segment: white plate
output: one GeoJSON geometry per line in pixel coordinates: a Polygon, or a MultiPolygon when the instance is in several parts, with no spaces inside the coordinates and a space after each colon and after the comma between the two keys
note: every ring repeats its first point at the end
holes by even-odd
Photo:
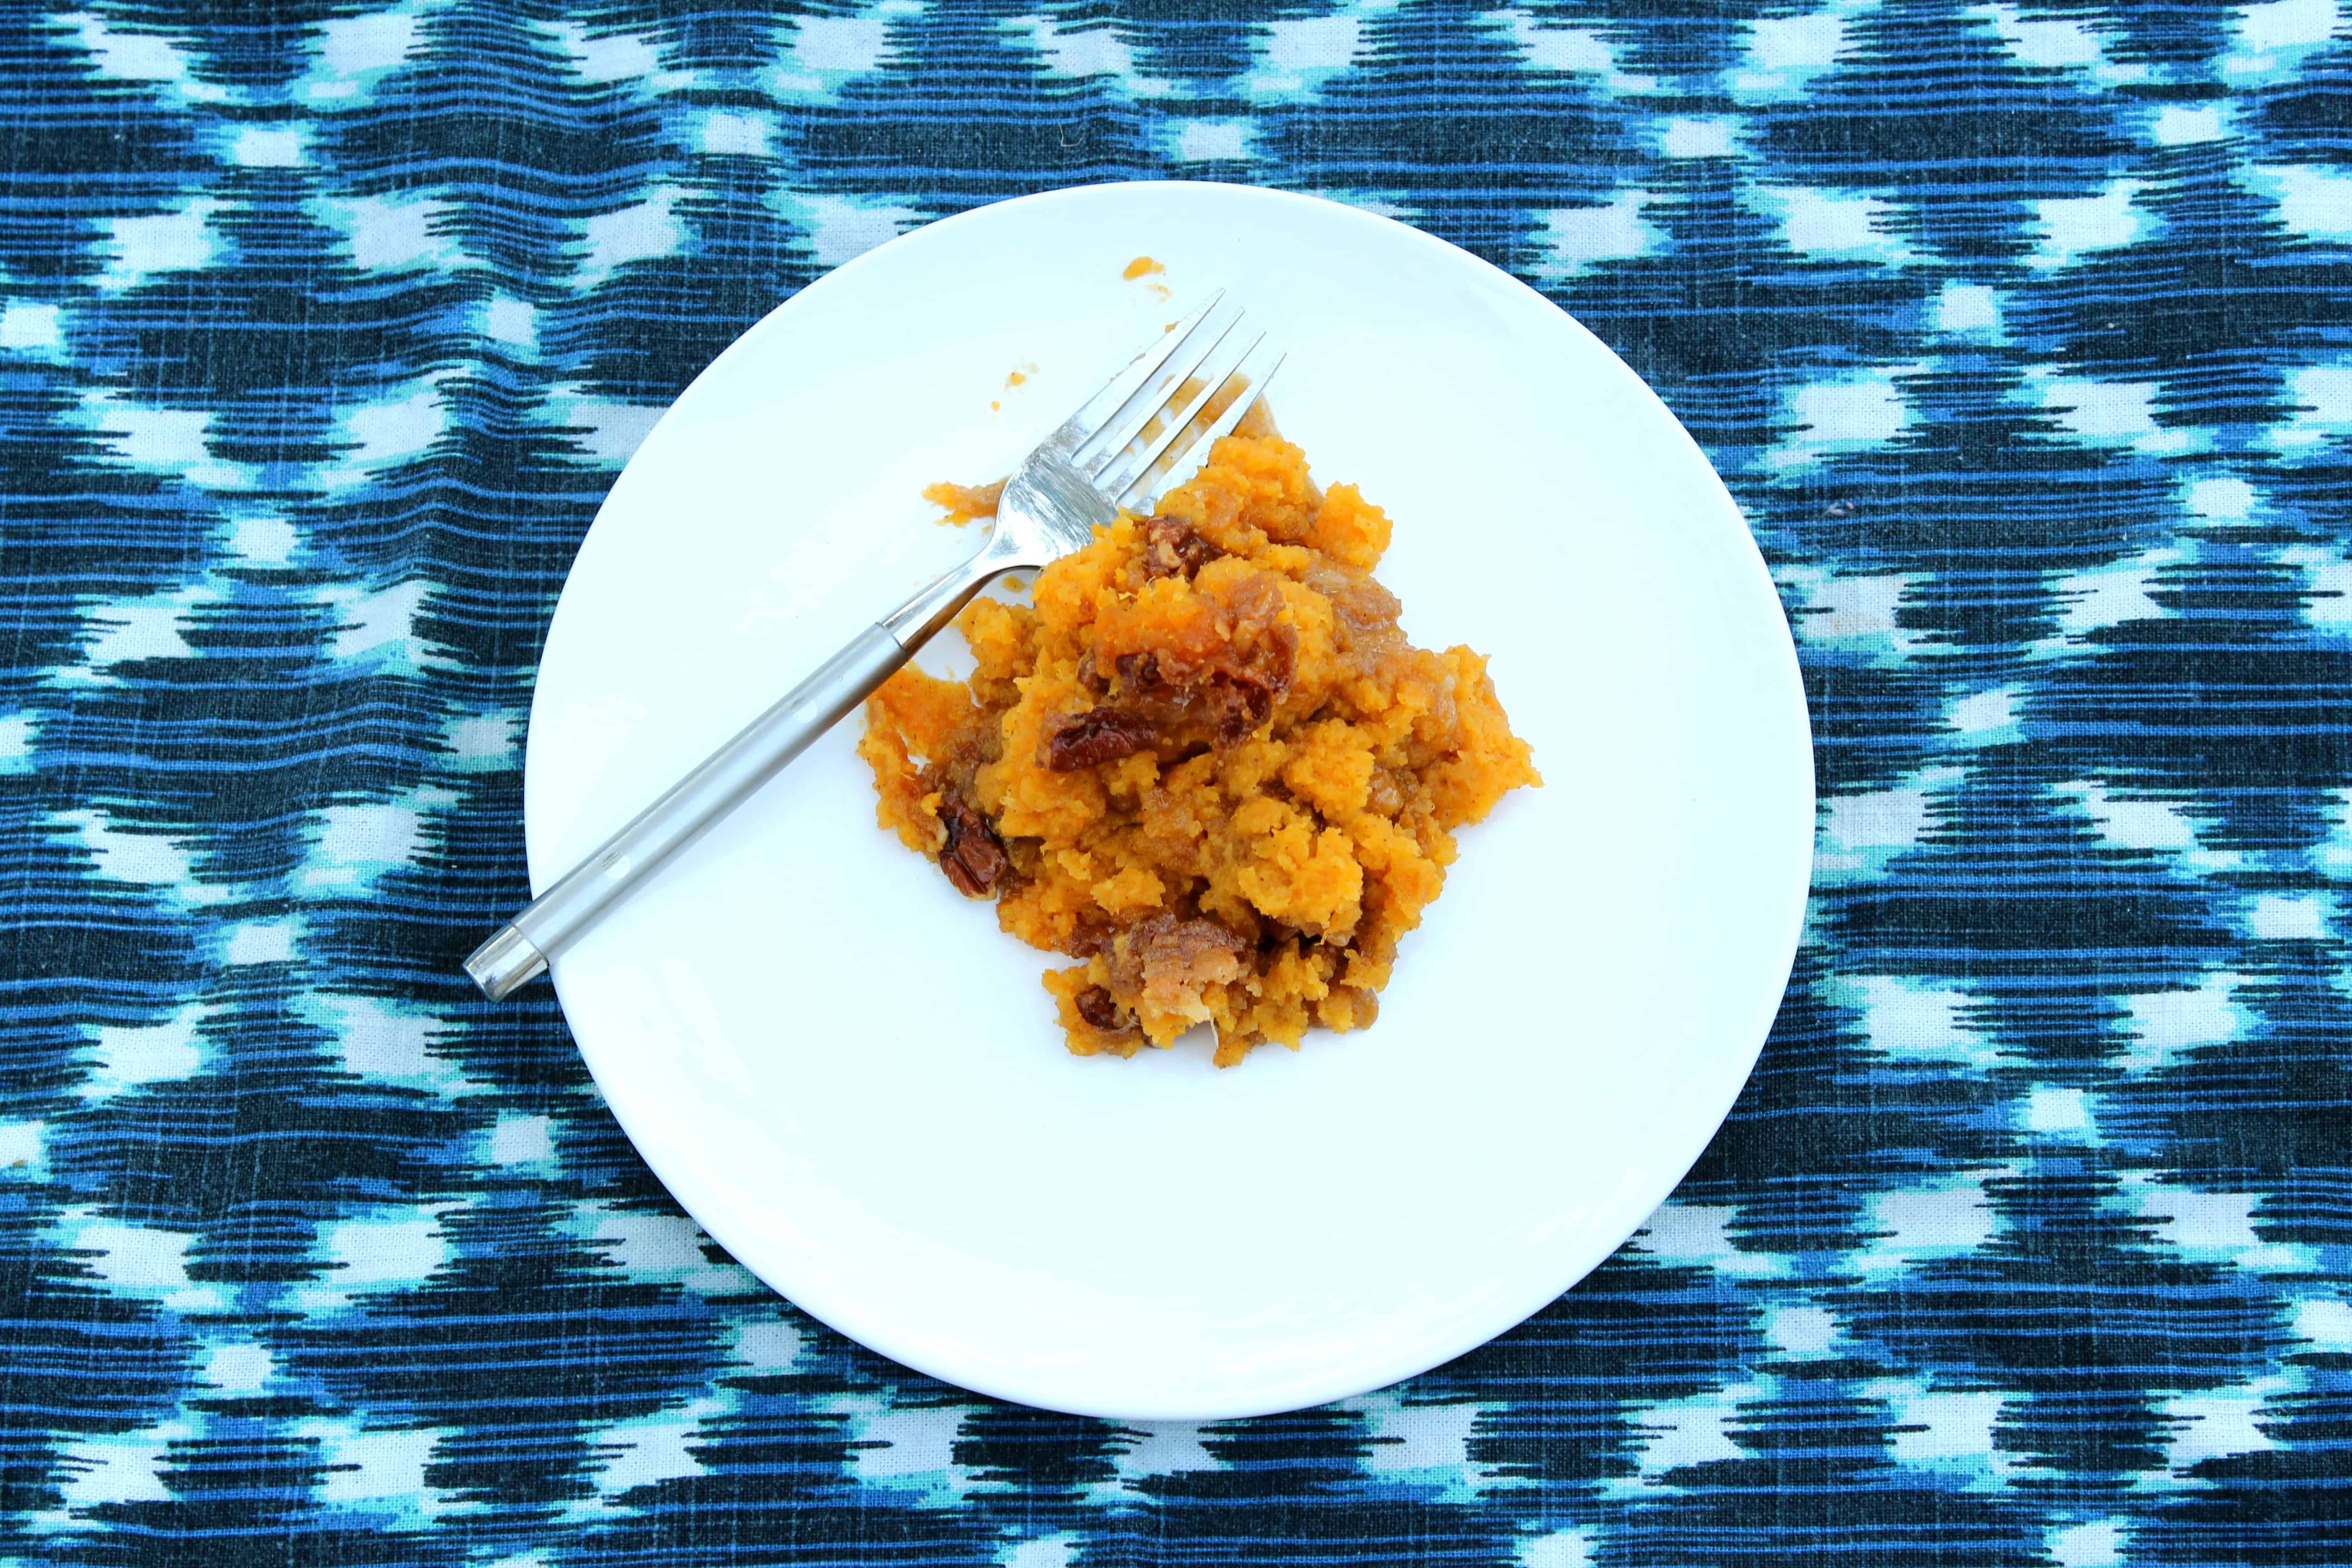
{"type": "Polygon", "coordinates": [[[911,233],[827,275],[745,333],[667,411],[617,482],[578,555],[549,635],[532,711],[525,795],[530,865],[541,888],[850,635],[979,542],[918,499],[927,481],[994,478],[1190,300],[1222,284],[1290,344],[1273,405],[1323,481],[1355,480],[1396,522],[1383,577],[1417,643],[1477,647],[1547,779],[1465,833],[1443,897],[1407,941],[1376,1026],[1213,1069],[1204,1037],[1129,1060],[1066,1055],[1038,975],[1049,963],[875,826],[873,790],[845,724],[556,962],[555,981],[585,1059],[642,1155],[712,1237],[787,1298],[843,1332],[919,1370],[989,1394],[1066,1411],[1129,1419],[1224,1417],[1303,1406],[1381,1386],[1464,1352],[1543,1307],[1627,1238],[1697,1157],[1748,1073],[1785,984],[1805,905],[1812,823],[1811,746],[1796,658],[1775,592],[1733,500],[1668,410],[1602,344],[1536,293],[1462,251],[1382,217],[1300,196],[1201,183],[1070,189],[977,210],[911,233]],[[1123,279],[1137,255],[1158,258],[1165,274],[1123,279]]]}

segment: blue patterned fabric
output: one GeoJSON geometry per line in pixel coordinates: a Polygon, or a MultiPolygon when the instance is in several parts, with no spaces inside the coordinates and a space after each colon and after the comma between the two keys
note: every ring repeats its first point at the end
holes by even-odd
{"type": "Polygon", "coordinates": [[[0,2],[0,1563],[703,1565],[1659,1564],[2315,1564],[2352,1563],[2352,21],[2339,1],[1555,0],[1139,4],[901,0],[796,5],[0,2]],[[495,1009],[470,994],[457,961],[523,894],[519,762],[536,652],[575,543],[632,445],[696,370],[763,311],[829,267],[929,216],[1064,183],[1173,174],[1307,189],[1402,216],[1517,271],[1574,311],[1654,383],[1747,507],[1799,629],[1822,786],[1815,904],[1792,986],[1755,1079],[1692,1178],[1622,1255],[1521,1330],[1411,1384],[1325,1409],[1225,1426],[1129,1428],[992,1404],[907,1373],[794,1313],[702,1238],[641,1166],[589,1084],[548,990],[495,1009]]]}

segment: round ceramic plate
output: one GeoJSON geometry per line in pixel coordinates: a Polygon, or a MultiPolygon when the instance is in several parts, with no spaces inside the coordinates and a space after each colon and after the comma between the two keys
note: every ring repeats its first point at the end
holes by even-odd
{"type": "MultiPolygon", "coordinates": [[[[1786,984],[1806,900],[1813,806],[1807,715],[1787,623],[1742,517],[1694,442],[1624,363],[1539,295],[1464,252],[1383,217],[1300,196],[1196,183],[1074,188],[979,209],[913,232],[832,272],[743,334],[661,418],[610,494],[573,565],[547,643],[532,710],[525,795],[530,867],[541,888],[853,634],[981,542],[919,499],[929,481],[992,479],[1200,295],[1223,286],[1290,348],[1271,404],[1322,481],[1354,481],[1391,515],[1395,542],[1381,571],[1419,645],[1476,647],[1546,778],[1465,831],[1442,898],[1406,942],[1375,1026],[1214,1068],[1205,1033],[1128,1060],[1067,1055],[1038,975],[1050,964],[876,825],[873,790],[846,722],[557,960],[553,974],[579,1046],[614,1112],[653,1169],[718,1242],[803,1310],[908,1366],[990,1395],[1116,1419],[1226,1417],[1303,1406],[1381,1386],[1465,1352],[1551,1301],[1633,1233],[1702,1151],[1749,1071],[1786,984]]],[[[968,656],[950,634],[922,662],[950,671],[968,656]]]]}

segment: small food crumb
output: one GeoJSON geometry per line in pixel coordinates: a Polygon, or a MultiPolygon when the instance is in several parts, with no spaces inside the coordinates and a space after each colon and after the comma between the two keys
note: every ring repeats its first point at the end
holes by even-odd
{"type": "Polygon", "coordinates": [[[977,486],[966,486],[942,480],[927,486],[922,492],[924,499],[946,510],[946,515],[936,521],[961,527],[976,519],[993,518],[1005,480],[1000,479],[992,483],[977,486]]]}
{"type": "Polygon", "coordinates": [[[1121,274],[1124,279],[1132,280],[1152,274],[1164,273],[1165,267],[1149,255],[1135,257],[1127,266],[1121,274]]]}
{"type": "Polygon", "coordinates": [[[1008,590],[1015,592],[1025,591],[1028,585],[1027,579],[1014,574],[1003,579],[1003,584],[1008,590]]]}
{"type": "Polygon", "coordinates": [[[990,405],[992,412],[1001,411],[1002,405],[1001,400],[992,400],[990,405]]]}

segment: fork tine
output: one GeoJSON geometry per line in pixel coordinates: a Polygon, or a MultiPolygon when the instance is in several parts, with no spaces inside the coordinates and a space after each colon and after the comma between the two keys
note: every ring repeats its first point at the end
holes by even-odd
{"type": "MultiPolygon", "coordinates": [[[[1126,506],[1131,494],[1139,507],[1147,499],[1154,500],[1171,487],[1180,465],[1195,452],[1205,454],[1217,439],[1231,434],[1257,401],[1286,359],[1286,351],[1277,350],[1270,365],[1262,374],[1247,380],[1242,392],[1194,442],[1162,473],[1160,484],[1145,489],[1142,482],[1151,474],[1149,466],[1113,500],[1115,505],[1126,506]]],[[[1242,368],[1239,364],[1232,374],[1238,374],[1242,368]]]]}
{"type": "Polygon", "coordinates": [[[1169,360],[1167,366],[1134,394],[1105,426],[1099,457],[1076,465],[1091,477],[1099,477],[1148,426],[1151,420],[1171,405],[1189,378],[1194,375],[1243,322],[1243,313],[1237,310],[1224,325],[1211,332],[1213,317],[1203,317],[1198,330],[1187,335],[1200,341],[1197,352],[1189,346],[1169,360]]]}
{"type": "MultiPolygon", "coordinates": [[[[1118,461],[1097,479],[1097,486],[1106,495],[1123,496],[1150,474],[1153,467],[1176,441],[1183,438],[1201,414],[1266,341],[1262,331],[1230,363],[1212,376],[1203,378],[1204,386],[1140,453],[1118,461]]],[[[1234,404],[1246,407],[1242,393],[1249,390],[1244,388],[1235,394],[1234,404]]],[[[1220,416],[1234,413],[1230,405],[1220,416]]],[[[1188,443],[1187,451],[1197,442],[1188,443]]]]}
{"type": "Polygon", "coordinates": [[[1176,352],[1223,298],[1225,290],[1218,289],[1168,329],[1079,406],[1049,438],[1073,452],[1089,441],[1142,387],[1147,386],[1162,363],[1176,352]],[[1097,417],[1089,420],[1088,416],[1115,393],[1118,395],[1097,417]]]}

